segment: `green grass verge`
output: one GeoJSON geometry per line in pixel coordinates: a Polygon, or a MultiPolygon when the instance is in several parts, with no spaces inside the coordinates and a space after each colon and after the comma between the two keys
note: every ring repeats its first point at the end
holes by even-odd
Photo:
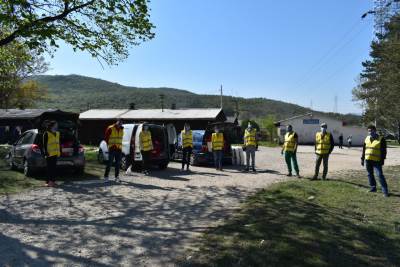
{"type": "MultiPolygon", "coordinates": [[[[16,193],[24,191],[38,187],[43,186],[45,179],[45,174],[39,174],[33,178],[29,177],[25,177],[21,171],[14,171],[10,170],[7,163],[4,159],[9,150],[7,146],[0,146],[0,195],[16,193]]],[[[77,181],[95,179],[97,179],[103,175],[104,171],[104,166],[98,163],[97,162],[97,152],[95,148],[91,147],[85,148],[85,154],[86,160],[85,173],[77,175],[71,172],[64,172],[57,178],[57,182],[77,181]]]]}
{"type": "Polygon", "coordinates": [[[275,142],[265,141],[260,141],[258,142],[259,146],[272,147],[278,147],[279,145],[279,144],[275,142]]]}
{"type": "Polygon", "coordinates": [[[398,177],[400,167],[384,168],[392,196],[385,199],[381,193],[368,193],[367,178],[365,172],[339,172],[337,180],[320,181],[298,180],[277,184],[259,192],[247,200],[239,212],[223,225],[212,229],[200,239],[193,250],[188,250],[186,254],[179,262],[184,266],[400,266],[400,189],[398,177]]]}

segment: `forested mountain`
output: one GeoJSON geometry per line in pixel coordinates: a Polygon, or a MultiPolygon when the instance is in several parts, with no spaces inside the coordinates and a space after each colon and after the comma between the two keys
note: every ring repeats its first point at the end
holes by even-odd
{"type": "MultiPolygon", "coordinates": [[[[179,108],[216,108],[220,106],[220,96],[216,95],[203,95],[197,94],[184,90],[169,88],[147,88],[129,87],[99,79],[75,75],[59,76],[40,75],[33,78],[39,82],[42,86],[47,88],[48,94],[48,99],[37,104],[44,108],[58,108],[63,110],[79,112],[91,108],[128,108],[132,102],[137,109],[144,108],[161,108],[160,94],[164,94],[164,107],[169,108],[174,104],[179,108]]],[[[241,119],[254,118],[260,118],[269,115],[274,115],[277,119],[281,119],[310,112],[310,109],[293,104],[262,98],[245,98],[228,96],[224,96],[223,99],[224,110],[227,116],[233,116],[236,110],[239,110],[241,119]]],[[[359,116],[353,115],[344,115],[327,113],[327,115],[341,118],[352,124],[357,124],[359,121],[359,116]]]]}

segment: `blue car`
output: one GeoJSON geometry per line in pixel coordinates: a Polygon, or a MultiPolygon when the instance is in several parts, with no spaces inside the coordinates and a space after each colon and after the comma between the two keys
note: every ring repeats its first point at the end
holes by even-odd
{"type": "MultiPolygon", "coordinates": [[[[232,164],[232,153],[231,144],[237,144],[242,143],[242,132],[240,126],[237,126],[236,124],[224,122],[214,123],[207,126],[206,130],[193,130],[193,146],[194,144],[191,160],[191,165],[214,165],[213,153],[211,151],[211,136],[215,126],[218,126],[224,135],[224,158],[223,160],[224,164],[232,164]]],[[[182,160],[182,143],[181,136],[179,133],[178,139],[177,146],[175,154],[174,159],[182,160]]]]}

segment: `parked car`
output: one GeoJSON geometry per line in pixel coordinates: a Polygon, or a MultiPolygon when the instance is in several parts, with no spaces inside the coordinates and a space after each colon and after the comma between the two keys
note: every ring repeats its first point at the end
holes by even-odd
{"type": "MultiPolygon", "coordinates": [[[[172,125],[164,126],[153,124],[147,124],[152,135],[153,149],[151,152],[151,158],[152,164],[157,166],[161,169],[167,168],[172,155],[171,146],[174,147],[174,143],[176,138],[172,139],[168,137],[177,133],[172,125]]],[[[139,135],[143,128],[143,124],[124,124],[123,129],[122,156],[121,167],[124,171],[132,164],[133,169],[140,169],[142,160],[142,154],[141,156],[139,135]]],[[[98,157],[98,161],[102,163],[106,162],[108,159],[108,148],[107,144],[104,140],[99,144],[98,157]]]]}
{"type": "MultiPolygon", "coordinates": [[[[8,155],[8,161],[11,169],[22,169],[26,176],[31,176],[36,173],[45,170],[46,166],[46,161],[44,156],[42,153],[42,140],[43,132],[36,129],[25,131],[12,146],[8,155]]],[[[84,148],[79,143],[76,130],[76,124],[71,121],[59,121],[58,124],[60,135],[61,156],[58,160],[57,165],[58,168],[69,169],[73,170],[77,173],[83,173],[85,166],[85,161],[84,148]]]]}
{"type": "MultiPolygon", "coordinates": [[[[232,164],[232,159],[233,155],[231,145],[234,144],[241,144],[243,141],[243,139],[241,127],[234,123],[221,122],[219,123],[215,123],[209,124],[205,130],[193,130],[193,143],[194,147],[191,159],[191,165],[210,165],[214,164],[214,160],[212,151],[211,138],[212,134],[214,131],[215,126],[218,126],[221,132],[223,133],[225,142],[224,143],[224,158],[223,160],[224,164],[232,164]]],[[[174,159],[182,160],[182,143],[181,138],[179,133],[177,147],[174,159]]]]}

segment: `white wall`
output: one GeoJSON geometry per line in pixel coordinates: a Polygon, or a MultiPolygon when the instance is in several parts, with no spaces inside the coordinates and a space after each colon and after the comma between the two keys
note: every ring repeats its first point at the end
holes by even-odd
{"type": "Polygon", "coordinates": [[[278,130],[278,134],[283,142],[285,131],[286,133],[286,126],[289,124],[293,126],[294,131],[298,134],[299,140],[299,144],[314,144],[315,140],[315,136],[316,132],[320,131],[320,124],[324,122],[328,124],[328,132],[332,133],[336,144],[339,142],[338,138],[341,132],[344,138],[344,145],[347,145],[347,137],[352,134],[352,141],[353,145],[358,146],[362,146],[364,142],[365,138],[368,134],[367,129],[365,128],[354,126],[343,126],[341,121],[336,120],[331,118],[312,116],[314,117],[306,116],[294,119],[282,122],[278,130]],[[313,124],[303,124],[304,120],[313,124]]]}

